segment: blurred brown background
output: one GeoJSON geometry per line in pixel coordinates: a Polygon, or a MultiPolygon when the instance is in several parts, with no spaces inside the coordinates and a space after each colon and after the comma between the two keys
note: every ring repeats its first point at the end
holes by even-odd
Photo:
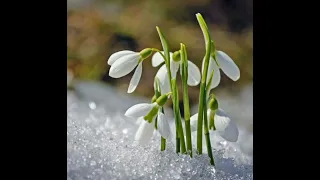
{"type": "MultiPolygon", "coordinates": [[[[228,90],[231,93],[238,93],[242,87],[252,83],[253,76],[252,71],[252,0],[186,0],[182,1],[164,0],[87,0],[68,0],[68,26],[67,30],[68,40],[67,44],[68,52],[67,65],[69,70],[74,74],[75,78],[82,79],[88,79],[101,81],[112,85],[125,93],[133,72],[123,78],[115,79],[108,76],[110,66],[106,64],[109,57],[114,52],[126,49],[128,50],[139,51],[144,48],[151,47],[162,49],[161,44],[155,26],[159,26],[168,40],[171,51],[178,50],[181,41],[186,45],[188,53],[188,59],[192,61],[201,69],[201,61],[205,52],[204,39],[200,28],[196,19],[195,14],[199,12],[202,14],[209,26],[210,31],[218,49],[227,53],[235,62],[239,66],[241,73],[241,77],[239,81],[235,82],[229,79],[221,72],[222,78],[220,85],[214,91],[228,90]]],[[[134,94],[143,95],[149,97],[153,97],[153,81],[158,68],[152,68],[150,59],[144,61],[141,80],[134,94]]],[[[200,86],[189,88],[190,94],[190,101],[192,104],[197,103],[199,87],[200,86]]]]}

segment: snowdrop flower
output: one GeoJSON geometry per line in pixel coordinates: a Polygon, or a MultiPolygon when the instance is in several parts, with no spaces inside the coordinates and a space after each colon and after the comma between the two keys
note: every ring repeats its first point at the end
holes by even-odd
{"type": "MultiPolygon", "coordinates": [[[[210,57],[207,76],[207,84],[208,86],[209,81],[212,71],[214,71],[213,77],[211,83],[211,84],[208,90],[209,91],[214,88],[218,86],[220,82],[220,69],[231,79],[234,81],[237,81],[240,77],[240,71],[238,67],[234,62],[227,54],[222,51],[216,51],[216,62],[213,57],[210,57]]],[[[203,71],[204,66],[204,62],[203,60],[202,69],[202,73],[203,71]]]]}
{"type": "MultiPolygon", "coordinates": [[[[209,104],[210,108],[207,111],[207,115],[210,123],[209,124],[209,129],[214,131],[215,130],[221,137],[230,142],[237,142],[239,134],[238,128],[237,126],[224,111],[220,108],[218,108],[218,105],[216,99],[213,101],[211,100],[209,104]]],[[[192,132],[197,131],[198,112],[190,118],[191,130],[192,132]]]]}
{"type": "Polygon", "coordinates": [[[135,71],[130,81],[130,83],[128,88],[127,93],[132,93],[136,88],[137,87],[141,77],[142,73],[142,64],[143,60],[150,56],[153,52],[151,48],[147,48],[139,52],[135,52],[127,50],[120,51],[113,54],[112,54],[108,60],[107,64],[112,66],[111,67],[109,71],[109,76],[113,77],[114,78],[119,78],[124,76],[128,74],[136,67],[135,71]]]}
{"type": "Polygon", "coordinates": [[[150,142],[153,135],[155,122],[155,118],[158,118],[158,131],[162,137],[167,138],[165,139],[169,138],[170,134],[170,127],[168,122],[167,119],[163,113],[159,111],[159,107],[163,106],[167,100],[170,94],[166,94],[159,97],[156,102],[152,103],[143,103],[137,104],[131,107],[125,112],[125,116],[137,119],[137,122],[140,124],[138,129],[135,135],[135,140],[139,142],[140,145],[144,145],[150,142]]]}
{"type": "MultiPolygon", "coordinates": [[[[188,60],[188,78],[187,82],[189,86],[195,86],[199,84],[201,79],[201,75],[199,69],[195,64],[188,60]]],[[[169,77],[168,79],[166,64],[163,64],[158,71],[156,75],[159,79],[161,83],[161,93],[166,93],[170,91],[170,86],[169,77]]],[[[181,61],[178,54],[179,54],[178,51],[175,53],[170,52],[170,68],[172,76],[172,78],[176,78],[177,70],[178,72],[180,65],[181,67],[181,61]]],[[[165,61],[159,52],[157,52],[153,55],[152,60],[152,66],[155,67],[159,66],[159,65],[165,61]]]]}

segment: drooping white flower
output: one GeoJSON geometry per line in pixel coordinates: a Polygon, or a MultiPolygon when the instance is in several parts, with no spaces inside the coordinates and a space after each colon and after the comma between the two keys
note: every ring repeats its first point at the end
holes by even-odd
{"type": "Polygon", "coordinates": [[[166,69],[165,63],[158,71],[156,75],[156,76],[159,80],[160,84],[160,88],[161,94],[163,94],[167,93],[171,91],[169,79],[167,72],[167,67],[166,69]]]}
{"type": "Polygon", "coordinates": [[[139,144],[142,145],[148,144],[151,140],[153,135],[154,129],[154,121],[151,122],[151,123],[143,119],[143,117],[140,117],[141,121],[141,122],[137,131],[135,135],[135,141],[138,141],[139,144]]]}
{"type": "Polygon", "coordinates": [[[238,128],[236,124],[230,118],[222,109],[218,109],[215,114],[214,124],[217,132],[219,133],[219,135],[228,141],[232,142],[236,142],[238,139],[239,133],[238,128]]]}
{"type": "Polygon", "coordinates": [[[170,137],[171,133],[170,128],[167,117],[166,116],[166,115],[159,111],[158,114],[157,123],[158,131],[163,138],[168,139],[170,137]]]}
{"type": "MultiPolygon", "coordinates": [[[[211,84],[208,90],[209,91],[214,88],[218,86],[220,82],[221,77],[219,68],[220,69],[231,79],[234,81],[237,81],[240,77],[240,71],[238,67],[234,62],[227,54],[222,51],[216,51],[216,61],[211,57],[210,57],[208,69],[207,74],[207,85],[208,85],[211,73],[214,71],[213,77],[211,83],[211,84]]],[[[203,60],[202,67],[202,73],[203,71],[204,66],[204,62],[203,60]]]]}
{"type": "MultiPolygon", "coordinates": [[[[188,75],[187,84],[190,86],[195,86],[199,84],[201,79],[201,75],[199,69],[195,64],[188,60],[188,75]]],[[[167,72],[166,64],[163,64],[158,71],[156,75],[159,79],[161,84],[161,93],[166,93],[170,92],[170,84],[167,72]]],[[[170,52],[170,67],[172,78],[176,78],[177,71],[178,71],[181,66],[181,61],[177,62],[173,60],[173,54],[174,53],[170,52]]],[[[165,61],[159,52],[157,52],[153,55],[152,60],[152,66],[155,67],[159,66],[159,65],[165,61]]]]}
{"type": "MultiPolygon", "coordinates": [[[[215,130],[221,137],[230,142],[237,142],[239,134],[238,128],[235,122],[233,122],[227,114],[220,108],[218,108],[214,115],[214,122],[215,130]]],[[[197,131],[198,115],[198,113],[196,113],[190,118],[191,130],[192,132],[197,131]]],[[[208,119],[209,119],[211,111],[209,108],[207,111],[208,119]]]]}
{"type": "Polygon", "coordinates": [[[127,50],[120,51],[115,53],[110,56],[107,63],[112,66],[111,67],[109,71],[109,76],[113,77],[114,78],[119,78],[124,76],[128,74],[135,68],[136,68],[134,73],[130,81],[130,83],[127,91],[128,93],[132,93],[136,88],[139,83],[142,73],[142,65],[143,59],[147,58],[150,54],[151,55],[152,51],[150,48],[146,48],[140,52],[135,52],[127,50]]]}
{"type": "Polygon", "coordinates": [[[137,119],[146,115],[152,110],[152,108],[156,106],[157,105],[155,101],[154,103],[142,103],[134,105],[128,109],[125,113],[125,116],[137,119]]]}
{"type": "Polygon", "coordinates": [[[137,124],[140,124],[138,129],[135,135],[135,140],[139,142],[140,145],[143,145],[149,143],[152,137],[154,129],[155,118],[157,118],[158,131],[162,137],[167,138],[170,136],[170,128],[166,117],[159,109],[159,103],[162,107],[164,103],[164,99],[162,97],[162,100],[152,103],[143,103],[137,104],[131,107],[125,112],[125,116],[137,119],[137,124]]]}
{"type": "Polygon", "coordinates": [[[167,139],[169,138],[171,134],[170,127],[167,120],[162,112],[158,112],[158,115],[154,117],[151,123],[144,119],[144,117],[140,117],[138,121],[140,122],[139,128],[138,129],[135,135],[135,140],[139,142],[140,145],[144,145],[149,143],[151,140],[153,136],[153,133],[155,129],[155,119],[157,116],[158,122],[157,120],[158,128],[159,129],[157,129],[159,133],[163,138],[167,139]]]}

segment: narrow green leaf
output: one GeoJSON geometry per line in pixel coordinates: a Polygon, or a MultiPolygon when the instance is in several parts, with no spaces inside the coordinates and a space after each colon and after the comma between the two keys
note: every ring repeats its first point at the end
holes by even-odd
{"type": "Polygon", "coordinates": [[[168,44],[166,40],[166,39],[158,26],[156,26],[157,31],[159,35],[162,45],[165,57],[166,57],[166,60],[170,60],[169,49],[168,44]]]}
{"type": "Polygon", "coordinates": [[[196,16],[201,29],[202,30],[205,41],[206,49],[205,58],[204,56],[203,70],[201,82],[200,87],[199,102],[198,113],[198,117],[197,136],[197,149],[199,154],[202,154],[202,135],[203,123],[202,123],[207,117],[207,115],[204,110],[204,103],[206,103],[206,98],[205,98],[207,94],[206,89],[206,81],[209,62],[211,51],[211,38],[209,33],[208,28],[201,14],[197,12],[196,16]]]}
{"type": "MultiPolygon", "coordinates": [[[[211,40],[209,30],[208,32],[208,27],[205,21],[200,13],[197,13],[196,16],[199,23],[199,24],[204,36],[206,44],[211,44],[211,40]]],[[[210,51],[211,51],[210,47],[209,49],[206,49],[210,51]]]]}
{"type": "Polygon", "coordinates": [[[182,65],[182,73],[183,89],[183,93],[184,111],[184,117],[186,121],[190,120],[190,109],[189,105],[188,88],[187,82],[188,78],[188,65],[187,54],[185,45],[181,43],[181,56],[180,54],[182,65]]]}

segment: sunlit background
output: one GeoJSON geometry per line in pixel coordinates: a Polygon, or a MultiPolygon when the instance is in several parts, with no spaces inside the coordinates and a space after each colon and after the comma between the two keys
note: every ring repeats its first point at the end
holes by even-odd
{"type": "MultiPolygon", "coordinates": [[[[240,97],[235,102],[230,100],[223,106],[228,107],[228,103],[239,105],[228,111],[237,111],[241,113],[250,113],[245,118],[250,117],[250,126],[252,122],[252,96],[253,62],[252,54],[253,50],[252,35],[252,0],[186,0],[182,1],[162,0],[68,0],[68,18],[67,33],[68,39],[67,46],[68,50],[67,65],[68,70],[76,79],[100,81],[116,88],[118,92],[126,93],[131,78],[134,71],[122,78],[114,79],[108,76],[110,66],[106,63],[112,53],[123,50],[139,51],[148,47],[162,49],[160,41],[155,27],[159,26],[167,38],[171,51],[178,50],[181,42],[186,45],[189,59],[201,68],[201,62],[205,52],[205,47],[202,33],[195,16],[199,11],[207,22],[217,49],[224,51],[233,59],[240,69],[241,77],[238,82],[234,82],[221,73],[222,78],[219,86],[213,91],[224,95],[221,99],[225,100],[232,97],[240,97]],[[248,112],[242,108],[251,108],[248,112]]],[[[151,58],[143,62],[143,71],[140,83],[132,96],[144,96],[150,99],[153,95],[153,81],[158,68],[151,67],[151,58]]],[[[199,86],[189,88],[190,104],[195,106],[198,102],[199,86]]]]}

